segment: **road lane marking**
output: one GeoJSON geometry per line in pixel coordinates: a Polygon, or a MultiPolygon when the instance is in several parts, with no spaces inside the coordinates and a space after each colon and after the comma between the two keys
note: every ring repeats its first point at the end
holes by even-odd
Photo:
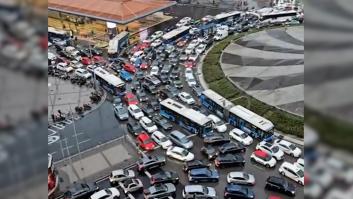
{"type": "Polygon", "coordinates": [[[55,130],[48,128],[49,129],[47,130],[52,132],[53,133],[48,136],[58,133],[55,131],[55,130]]]}
{"type": "Polygon", "coordinates": [[[86,139],[86,140],[79,142],[79,145],[89,141],[92,139],[86,139]]]}
{"type": "Polygon", "coordinates": [[[152,176],[150,172],[146,170],[143,172],[145,173],[147,177],[151,178],[152,176]]]}
{"type": "Polygon", "coordinates": [[[83,133],[78,133],[71,136],[73,137],[78,137],[79,135],[83,135],[85,133],[81,132],[83,133]]]}

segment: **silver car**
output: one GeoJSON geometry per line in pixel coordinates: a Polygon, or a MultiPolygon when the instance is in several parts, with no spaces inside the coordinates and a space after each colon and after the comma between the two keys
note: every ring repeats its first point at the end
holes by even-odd
{"type": "Polygon", "coordinates": [[[138,191],[143,190],[143,185],[141,180],[136,178],[137,179],[132,178],[134,179],[129,179],[123,182],[121,187],[122,187],[123,190],[125,194],[128,193],[130,193],[138,191]]]}
{"type": "Polygon", "coordinates": [[[113,184],[114,184],[128,179],[136,177],[135,176],[135,172],[132,170],[128,170],[118,169],[120,170],[116,170],[112,171],[110,177],[109,175],[109,179],[112,185],[113,184]]]}
{"type": "Polygon", "coordinates": [[[217,198],[215,189],[211,187],[207,187],[200,185],[185,185],[183,192],[182,191],[183,198],[188,199],[194,199],[198,198],[203,199],[208,198],[206,199],[217,198]]]}
{"type": "Polygon", "coordinates": [[[168,196],[172,196],[175,197],[176,188],[174,184],[170,183],[162,183],[164,184],[159,184],[149,187],[149,188],[144,190],[144,198],[146,199],[163,198],[168,196]]]}
{"type": "Polygon", "coordinates": [[[193,142],[184,134],[179,131],[175,130],[173,131],[172,131],[170,135],[169,136],[169,137],[172,141],[173,142],[178,146],[188,149],[192,148],[193,146],[193,142]]]}
{"type": "Polygon", "coordinates": [[[251,174],[250,174],[243,172],[229,172],[227,176],[227,181],[228,183],[232,183],[246,185],[254,185],[255,183],[255,177],[251,174]]]}
{"type": "Polygon", "coordinates": [[[114,113],[116,117],[120,120],[126,120],[130,117],[129,116],[127,108],[121,105],[118,105],[114,107],[114,113]]]}

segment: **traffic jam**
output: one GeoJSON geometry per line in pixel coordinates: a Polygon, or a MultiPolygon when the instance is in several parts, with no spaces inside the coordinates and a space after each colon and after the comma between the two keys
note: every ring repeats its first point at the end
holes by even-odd
{"type": "MultiPolygon", "coordinates": [[[[264,24],[254,16],[238,12],[230,12],[212,16],[206,16],[198,21],[188,17],[182,18],[174,27],[167,30],[154,32],[145,40],[131,47],[121,56],[107,56],[98,49],[75,46],[59,38],[50,38],[51,45],[55,46],[49,61],[51,66],[49,72],[78,84],[92,85],[97,83],[113,96],[112,107],[118,123],[125,126],[128,139],[140,154],[139,161],[127,168],[118,168],[112,172],[108,178],[97,182],[77,183],[64,194],[64,198],[89,198],[93,199],[110,198],[228,198],[265,199],[296,198],[303,198],[304,172],[304,164],[302,147],[274,135],[274,126],[272,122],[241,106],[232,103],[213,91],[202,88],[198,80],[197,65],[214,43],[231,35],[257,28],[263,28],[264,24]]],[[[286,21],[276,25],[289,24],[286,21]]]]}

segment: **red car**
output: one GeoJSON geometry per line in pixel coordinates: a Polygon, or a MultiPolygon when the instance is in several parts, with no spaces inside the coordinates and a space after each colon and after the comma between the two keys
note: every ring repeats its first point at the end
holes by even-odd
{"type": "Polygon", "coordinates": [[[123,98],[124,102],[129,106],[130,105],[138,105],[139,102],[137,98],[132,92],[128,92],[128,94],[127,92],[123,98]]]}
{"type": "Polygon", "coordinates": [[[86,57],[82,57],[81,59],[81,63],[85,65],[90,65],[91,63],[91,62],[90,58],[86,57]]]}
{"type": "Polygon", "coordinates": [[[142,70],[146,70],[150,67],[149,66],[148,64],[144,62],[144,63],[141,64],[140,67],[142,70]]]}
{"type": "Polygon", "coordinates": [[[192,68],[196,66],[196,63],[193,61],[189,61],[191,60],[184,62],[184,66],[187,68],[192,68]]]}
{"type": "Polygon", "coordinates": [[[136,71],[136,70],[135,66],[129,63],[125,63],[123,67],[123,69],[131,73],[135,73],[136,71]]]}
{"type": "Polygon", "coordinates": [[[93,59],[95,63],[100,63],[105,62],[104,58],[100,56],[93,56],[93,59]]]}
{"type": "Polygon", "coordinates": [[[140,50],[144,50],[144,49],[149,47],[150,45],[150,43],[146,42],[142,42],[144,43],[141,43],[137,45],[139,51],[140,50]]]}
{"type": "Polygon", "coordinates": [[[186,45],[187,41],[188,40],[181,40],[179,41],[178,41],[176,45],[178,46],[176,47],[184,47],[186,45]]]}
{"type": "Polygon", "coordinates": [[[136,139],[136,141],[140,148],[144,150],[149,151],[153,150],[156,146],[155,142],[151,140],[150,136],[146,133],[144,132],[140,134],[139,134],[136,139]]]}
{"type": "Polygon", "coordinates": [[[271,195],[267,198],[270,199],[283,199],[279,196],[273,195],[271,195]]]}

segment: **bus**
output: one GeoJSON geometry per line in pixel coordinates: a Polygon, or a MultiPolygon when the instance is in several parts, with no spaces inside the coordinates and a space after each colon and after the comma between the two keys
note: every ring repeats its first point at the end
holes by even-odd
{"type": "Polygon", "coordinates": [[[262,140],[267,138],[273,136],[274,130],[274,126],[272,122],[243,107],[239,105],[237,105],[232,107],[229,111],[229,115],[228,120],[229,124],[230,124],[242,130],[248,134],[253,138],[262,140]]]}
{"type": "Polygon", "coordinates": [[[235,22],[233,21],[241,16],[241,12],[237,11],[230,11],[232,12],[222,13],[221,13],[217,15],[214,17],[214,21],[219,24],[225,23],[228,22],[235,22]]]}
{"type": "Polygon", "coordinates": [[[113,54],[117,54],[121,52],[123,48],[128,46],[129,37],[129,33],[124,31],[125,32],[122,32],[109,41],[108,50],[108,54],[113,55],[113,54]]]}
{"type": "Polygon", "coordinates": [[[63,40],[69,39],[70,36],[69,35],[67,31],[61,30],[56,30],[56,29],[52,27],[48,27],[48,36],[49,40],[53,40],[51,39],[56,38],[63,40]]]}
{"type": "Polygon", "coordinates": [[[163,35],[162,38],[165,43],[171,43],[184,36],[188,34],[189,32],[190,26],[184,26],[174,29],[171,31],[163,35]]]}
{"type": "Polygon", "coordinates": [[[217,93],[212,90],[208,89],[208,90],[203,91],[200,96],[200,101],[203,106],[212,112],[214,112],[217,116],[226,120],[227,120],[229,113],[229,109],[234,106],[233,103],[232,103],[217,93]]]}
{"type": "Polygon", "coordinates": [[[299,16],[298,11],[294,10],[281,10],[269,8],[262,8],[264,9],[257,11],[259,12],[260,20],[264,21],[265,20],[272,19],[272,20],[280,18],[286,18],[291,19],[299,16]]]}
{"type": "Polygon", "coordinates": [[[203,137],[212,133],[213,131],[212,122],[213,121],[203,114],[193,109],[188,108],[172,99],[168,98],[160,102],[160,115],[176,123],[180,126],[184,128],[188,131],[193,134],[197,134],[203,137]]]}
{"type": "Polygon", "coordinates": [[[94,80],[95,81],[99,82],[99,85],[113,95],[123,95],[123,93],[125,90],[125,83],[118,77],[112,74],[100,67],[97,67],[92,71],[94,80]]]}

